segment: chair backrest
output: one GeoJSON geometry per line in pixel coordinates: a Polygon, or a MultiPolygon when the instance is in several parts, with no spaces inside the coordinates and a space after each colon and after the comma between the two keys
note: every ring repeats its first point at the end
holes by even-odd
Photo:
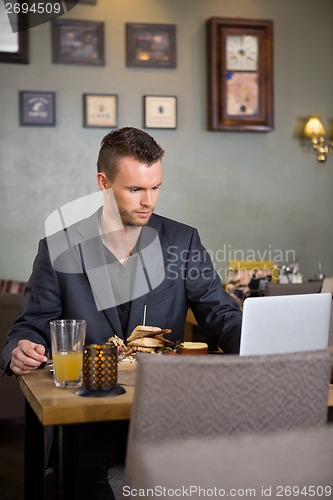
{"type": "MultiPolygon", "coordinates": [[[[324,279],[321,290],[321,294],[322,293],[330,292],[333,296],[333,277],[329,277],[324,279]]],[[[329,335],[329,339],[328,344],[329,346],[333,346],[333,301],[332,299],[331,314],[330,320],[329,335]]],[[[332,381],[333,379],[333,369],[332,371],[332,381]]]]}
{"type": "Polygon", "coordinates": [[[180,438],[216,436],[246,432],[264,432],[301,427],[324,425],[327,418],[327,404],[331,362],[331,358],[327,350],[275,355],[242,357],[231,355],[185,356],[162,356],[142,355],[138,357],[135,392],[129,436],[126,469],[127,480],[130,481],[132,467],[131,458],[134,454],[136,444],[144,442],[163,442],[180,438]]]}
{"type": "Polygon", "coordinates": [[[197,326],[197,322],[191,309],[188,309],[186,319],[184,333],[184,341],[193,341],[193,327],[197,326]]]}
{"type": "Polygon", "coordinates": [[[276,284],[268,282],[265,289],[265,295],[269,296],[288,295],[306,294],[319,293],[322,287],[322,281],[314,281],[312,282],[307,282],[296,284],[276,284]]]}
{"type": "MultiPolygon", "coordinates": [[[[328,346],[333,347],[333,301],[332,299],[331,310],[330,323],[329,327],[329,331],[328,346]]],[[[333,380],[333,375],[332,378],[333,380]]]]}
{"type": "Polygon", "coordinates": [[[191,498],[200,499],[214,487],[224,492],[224,496],[228,496],[239,487],[239,498],[244,496],[261,497],[268,496],[276,499],[278,495],[285,497],[301,491],[308,492],[316,498],[329,497],[333,494],[333,476],[332,472],[333,454],[333,425],[320,428],[284,430],[266,434],[249,434],[226,436],[211,438],[191,438],[174,441],[164,444],[144,444],[138,447],[131,488],[143,491],[158,485],[172,491],[191,491],[191,498]],[[294,482],[290,483],[292,477],[294,482]]]}
{"type": "Polygon", "coordinates": [[[324,278],[322,285],[321,292],[324,293],[328,292],[332,294],[333,296],[333,277],[327,277],[329,278],[324,278]]]}
{"type": "Polygon", "coordinates": [[[0,293],[3,294],[23,294],[27,284],[25,281],[21,281],[4,279],[0,279],[0,293]]]}

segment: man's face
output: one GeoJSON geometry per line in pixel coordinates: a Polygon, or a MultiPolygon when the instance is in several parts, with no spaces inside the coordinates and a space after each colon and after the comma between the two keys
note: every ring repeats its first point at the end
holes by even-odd
{"type": "Polygon", "coordinates": [[[159,195],[159,191],[162,181],[162,166],[160,160],[149,166],[139,161],[132,158],[123,158],[119,164],[119,170],[114,180],[111,182],[106,178],[105,188],[112,188],[121,218],[124,225],[131,226],[142,226],[147,224],[155,208],[159,195]]]}

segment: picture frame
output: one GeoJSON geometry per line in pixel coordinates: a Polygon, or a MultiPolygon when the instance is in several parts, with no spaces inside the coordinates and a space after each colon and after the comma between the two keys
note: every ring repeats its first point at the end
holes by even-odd
{"type": "Polygon", "coordinates": [[[114,94],[87,94],[83,94],[83,126],[87,128],[116,128],[118,125],[118,96],[114,94]]]}
{"type": "Polygon", "coordinates": [[[126,23],[126,63],[127,67],[153,68],[176,68],[176,26],[172,24],[132,23],[126,23]]]}
{"type": "Polygon", "coordinates": [[[56,19],[52,21],[52,57],[53,63],[69,64],[92,65],[102,66],[105,65],[104,52],[104,22],[98,21],[64,20],[62,19],[56,19]]]}
{"type": "Polygon", "coordinates": [[[56,120],[56,111],[55,107],[56,99],[56,94],[52,91],[19,91],[20,126],[55,126],[56,120]]]}
{"type": "Polygon", "coordinates": [[[259,20],[220,18],[211,18],[207,22],[208,78],[208,129],[218,131],[261,132],[268,132],[274,129],[273,102],[273,20],[259,20]]]}
{"type": "Polygon", "coordinates": [[[16,14],[14,13],[11,14],[11,23],[17,23],[18,31],[14,33],[12,31],[10,22],[5,10],[1,10],[0,15],[0,63],[10,63],[29,64],[29,38],[28,29],[24,29],[26,26],[26,17],[21,13],[16,14]]]}
{"type": "Polygon", "coordinates": [[[174,96],[160,96],[144,95],[144,128],[173,129],[177,129],[177,98],[174,96]]]}

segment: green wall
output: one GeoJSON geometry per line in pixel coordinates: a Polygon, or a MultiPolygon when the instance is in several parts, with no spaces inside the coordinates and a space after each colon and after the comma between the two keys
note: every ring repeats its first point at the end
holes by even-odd
{"type": "Polygon", "coordinates": [[[312,114],[320,114],[325,125],[333,115],[333,56],[333,0],[184,0],[97,0],[97,5],[78,5],[63,18],[105,21],[105,67],[52,64],[50,23],[30,29],[30,65],[0,63],[0,142],[0,198],[1,202],[0,225],[1,242],[0,278],[28,279],[39,238],[44,237],[44,219],[61,205],[96,190],[95,174],[98,145],[108,129],[82,128],[82,93],[115,93],[119,100],[119,126],[143,126],[143,95],[176,95],[178,104],[177,130],[149,130],[166,151],[164,162],[165,176],[157,213],[197,226],[203,241],[212,254],[222,277],[229,257],[250,256],[262,257],[300,255],[301,271],[305,279],[315,276],[318,261],[322,262],[326,275],[333,275],[333,244],[332,217],[333,155],[324,166],[317,163],[314,154],[303,152],[294,134],[297,119],[312,114]],[[274,98],[275,130],[268,133],[211,132],[207,128],[207,70],[205,24],[210,16],[274,20],[274,98]],[[168,23],[177,25],[177,69],[126,68],[125,59],[125,22],[168,23]],[[55,90],[57,101],[57,127],[19,127],[18,94],[20,90],[55,90]]]}

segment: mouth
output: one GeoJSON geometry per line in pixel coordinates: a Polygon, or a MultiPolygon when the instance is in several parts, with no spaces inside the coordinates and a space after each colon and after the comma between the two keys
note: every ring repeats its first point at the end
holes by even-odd
{"type": "Polygon", "coordinates": [[[136,211],[135,214],[140,217],[143,218],[147,218],[151,216],[152,212],[150,211],[136,211]]]}

